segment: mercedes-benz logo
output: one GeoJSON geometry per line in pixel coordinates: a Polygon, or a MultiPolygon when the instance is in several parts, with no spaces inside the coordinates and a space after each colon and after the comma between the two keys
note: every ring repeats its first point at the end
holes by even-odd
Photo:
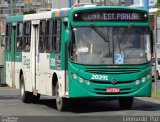
{"type": "Polygon", "coordinates": [[[114,78],[111,80],[112,84],[116,84],[116,79],[114,78]]]}

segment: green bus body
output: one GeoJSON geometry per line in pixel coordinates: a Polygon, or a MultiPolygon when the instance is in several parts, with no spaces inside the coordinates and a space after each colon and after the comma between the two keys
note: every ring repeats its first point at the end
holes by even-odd
{"type": "MultiPolygon", "coordinates": [[[[144,64],[136,65],[128,65],[124,66],[116,65],[105,65],[101,66],[93,65],[84,65],[73,63],[70,59],[68,62],[69,86],[69,97],[110,97],[129,96],[138,97],[151,96],[151,77],[147,77],[148,73],[149,75],[151,71],[151,63],[149,62],[144,64]],[[93,74],[97,75],[102,74],[100,75],[105,74],[108,76],[108,81],[104,81],[100,80],[92,81],[91,82],[92,73],[93,74]],[[106,90],[108,88],[120,88],[120,93],[107,93],[106,90]],[[77,78],[73,80],[72,73],[73,71],[76,75],[77,73],[77,78]],[[116,79],[117,83],[112,85],[111,81],[113,78],[116,79]],[[84,83],[79,83],[79,78],[84,78],[84,83]],[[138,85],[134,84],[136,80],[140,80],[140,84],[138,85]],[[142,77],[147,79],[145,83],[141,82],[142,77]],[[85,82],[90,81],[91,81],[88,87],[85,82]]],[[[149,27],[150,25],[149,20],[146,22],[122,22],[124,21],[118,22],[75,22],[71,21],[70,27],[79,26],[89,26],[94,23],[97,26],[129,26],[127,25],[131,24],[134,26],[139,26],[137,27],[145,26],[149,27]]],[[[121,10],[123,9],[125,10],[126,8],[118,7],[100,7],[93,11],[106,9],[117,9],[121,10]]],[[[70,15],[70,19],[68,20],[72,20],[73,13],[77,11],[87,11],[83,8],[77,8],[79,9],[75,9],[71,10],[70,15]]],[[[127,8],[128,9],[132,10],[136,9],[127,8]]],[[[139,9],[139,11],[144,11],[141,9],[139,9]]],[[[92,9],[93,8],[88,8],[88,10],[92,9]]]]}

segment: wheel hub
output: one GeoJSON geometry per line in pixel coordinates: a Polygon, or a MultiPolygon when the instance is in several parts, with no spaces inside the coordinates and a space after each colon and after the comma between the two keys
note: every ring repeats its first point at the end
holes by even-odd
{"type": "Polygon", "coordinates": [[[24,93],[24,85],[22,83],[21,88],[21,94],[23,97],[24,93]]]}

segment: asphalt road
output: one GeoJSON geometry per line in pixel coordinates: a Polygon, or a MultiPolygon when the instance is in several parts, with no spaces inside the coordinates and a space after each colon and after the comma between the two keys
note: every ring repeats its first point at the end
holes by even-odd
{"type": "Polygon", "coordinates": [[[18,90],[14,88],[4,87],[0,87],[0,115],[3,116],[160,116],[160,100],[157,100],[149,98],[135,98],[134,101],[133,109],[131,110],[120,110],[119,108],[118,101],[109,101],[111,102],[105,101],[84,101],[78,102],[78,101],[70,106],[67,111],[63,112],[60,112],[56,110],[56,108],[55,99],[51,97],[46,96],[42,96],[39,102],[35,104],[32,103],[28,104],[22,103],[20,99],[19,90],[18,90]]]}

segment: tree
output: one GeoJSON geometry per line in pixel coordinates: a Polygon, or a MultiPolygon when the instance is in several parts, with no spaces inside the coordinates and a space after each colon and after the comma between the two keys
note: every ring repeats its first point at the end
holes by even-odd
{"type": "Polygon", "coordinates": [[[22,13],[25,15],[28,14],[33,14],[37,12],[34,10],[30,10],[22,13]]]}
{"type": "MultiPolygon", "coordinates": [[[[156,5],[158,9],[160,6],[160,0],[157,0],[156,5]]],[[[155,14],[157,15],[155,16],[160,16],[160,10],[157,10],[155,14]]]]}
{"type": "Polygon", "coordinates": [[[155,14],[157,15],[155,16],[160,16],[160,10],[157,10],[155,14]]]}
{"type": "Polygon", "coordinates": [[[157,0],[156,5],[158,8],[160,5],[160,0],[157,0]]]}

